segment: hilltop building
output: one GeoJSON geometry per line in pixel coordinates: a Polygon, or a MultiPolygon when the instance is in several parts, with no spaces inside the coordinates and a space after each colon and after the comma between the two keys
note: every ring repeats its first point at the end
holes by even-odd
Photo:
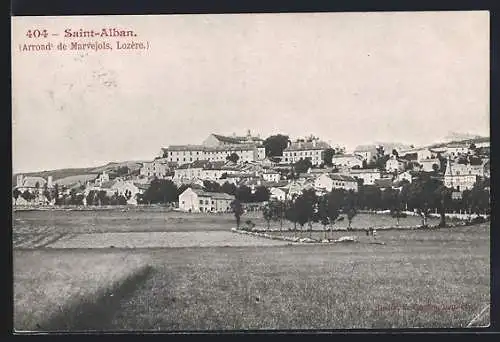
{"type": "Polygon", "coordinates": [[[236,153],[239,157],[238,162],[250,162],[265,159],[265,149],[260,138],[252,137],[249,131],[247,137],[230,137],[214,134],[210,134],[204,141],[202,145],[172,145],[167,148],[162,148],[160,155],[169,162],[175,162],[181,165],[200,160],[217,161],[225,161],[232,153],[236,153]]]}
{"type": "Polygon", "coordinates": [[[326,142],[320,141],[317,139],[313,139],[312,141],[303,141],[289,142],[288,146],[284,149],[282,161],[285,163],[290,164],[294,163],[302,159],[309,159],[313,165],[318,165],[322,163],[322,152],[331,147],[326,142]]]}

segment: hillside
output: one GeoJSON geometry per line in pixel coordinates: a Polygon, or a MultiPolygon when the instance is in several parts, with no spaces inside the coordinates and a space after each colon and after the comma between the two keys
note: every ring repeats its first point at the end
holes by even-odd
{"type": "MultiPolygon", "coordinates": [[[[37,176],[42,177],[46,179],[48,176],[52,176],[54,181],[65,178],[74,177],[81,177],[87,175],[92,175],[101,173],[105,171],[109,172],[114,171],[121,167],[126,166],[132,171],[139,169],[142,165],[143,161],[125,161],[123,162],[111,162],[105,165],[100,166],[96,167],[82,168],[72,168],[52,170],[46,171],[26,173],[22,174],[25,176],[37,176]]],[[[17,174],[13,174],[12,181],[13,186],[16,182],[16,178],[17,174]]]]}

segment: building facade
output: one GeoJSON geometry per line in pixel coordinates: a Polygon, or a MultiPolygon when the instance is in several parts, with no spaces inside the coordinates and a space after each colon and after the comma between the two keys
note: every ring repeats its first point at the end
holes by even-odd
{"type": "Polygon", "coordinates": [[[218,193],[208,192],[198,189],[189,188],[179,195],[179,209],[188,212],[231,212],[231,203],[235,197],[224,193],[218,193]]]}
{"type": "Polygon", "coordinates": [[[265,148],[261,143],[262,139],[253,137],[228,137],[211,133],[204,141],[202,145],[172,145],[167,148],[162,148],[160,155],[168,161],[177,163],[180,165],[200,160],[217,161],[226,161],[229,156],[234,153],[238,155],[238,162],[249,162],[263,160],[265,159],[265,148]]]}
{"type": "Polygon", "coordinates": [[[381,173],[379,170],[375,169],[354,169],[350,170],[349,175],[354,178],[361,179],[363,180],[363,184],[366,185],[374,185],[376,179],[382,178],[381,177],[381,173]]]}
{"type": "Polygon", "coordinates": [[[143,165],[140,170],[140,175],[147,177],[155,177],[161,179],[166,179],[171,176],[172,168],[172,162],[170,162],[165,158],[158,158],[151,162],[147,162],[143,163],[143,165]]]}
{"type": "Polygon", "coordinates": [[[343,167],[350,168],[357,167],[361,168],[363,165],[363,159],[364,157],[358,155],[350,154],[346,154],[342,155],[334,155],[332,158],[332,164],[338,167],[343,167]]]}
{"type": "Polygon", "coordinates": [[[313,140],[309,142],[304,141],[300,141],[289,143],[287,148],[283,151],[283,155],[282,162],[289,164],[292,164],[302,159],[309,159],[313,165],[318,165],[322,163],[323,151],[331,147],[327,143],[317,140],[313,140]]]}

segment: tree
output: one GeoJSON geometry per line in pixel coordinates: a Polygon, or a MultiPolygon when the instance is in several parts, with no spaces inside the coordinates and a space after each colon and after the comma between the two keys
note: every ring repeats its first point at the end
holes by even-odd
{"type": "Polygon", "coordinates": [[[231,153],[230,155],[226,157],[226,160],[233,162],[233,163],[237,163],[240,158],[235,152],[231,153]]]}
{"type": "Polygon", "coordinates": [[[168,203],[175,202],[178,198],[178,189],[176,185],[170,180],[160,179],[153,179],[148,189],[144,193],[144,200],[148,203],[168,203]]]}
{"type": "Polygon", "coordinates": [[[296,162],[295,161],[294,168],[295,172],[299,174],[304,173],[305,173],[312,167],[312,163],[310,159],[301,159],[296,162]]]}
{"type": "Polygon", "coordinates": [[[318,198],[316,194],[315,190],[311,189],[309,190],[303,190],[302,195],[305,200],[307,204],[308,212],[308,217],[307,222],[309,226],[310,237],[311,235],[312,237],[312,222],[318,222],[319,220],[317,210],[318,198]]]}
{"type": "Polygon", "coordinates": [[[116,171],[116,175],[119,176],[123,176],[128,175],[130,171],[129,167],[125,165],[126,166],[119,167],[116,171]]]}
{"type": "Polygon", "coordinates": [[[294,229],[292,230],[296,231],[297,229],[298,216],[297,213],[296,208],[295,201],[287,201],[285,204],[285,215],[286,219],[290,221],[294,224],[294,229]]]}
{"type": "Polygon", "coordinates": [[[439,204],[440,220],[439,227],[446,227],[446,217],[445,215],[446,207],[451,201],[451,196],[452,190],[446,187],[442,184],[437,187],[438,188],[434,191],[434,195],[439,199],[439,204]]]}
{"type": "Polygon", "coordinates": [[[330,226],[330,237],[332,233],[332,227],[339,218],[341,210],[344,200],[344,191],[341,189],[334,189],[328,194],[327,201],[327,207],[328,215],[330,226]]]}
{"type": "Polygon", "coordinates": [[[89,191],[89,192],[86,197],[86,201],[87,205],[96,205],[97,203],[97,191],[93,190],[89,191]]]}
{"type": "Polygon", "coordinates": [[[349,229],[350,231],[353,218],[357,215],[357,201],[356,194],[352,190],[347,192],[345,197],[344,204],[344,210],[347,215],[348,221],[348,231],[349,229]]]}
{"type": "Polygon", "coordinates": [[[240,223],[240,218],[244,211],[241,203],[240,200],[236,199],[231,202],[231,208],[235,216],[237,225],[237,229],[239,229],[240,223]]]}
{"type": "Polygon", "coordinates": [[[240,201],[246,203],[251,202],[252,200],[251,188],[245,185],[240,185],[242,186],[238,187],[235,193],[235,197],[240,201]]]}
{"type": "Polygon", "coordinates": [[[270,197],[270,193],[269,189],[264,186],[260,186],[255,189],[255,192],[253,196],[253,200],[256,202],[263,202],[268,201],[270,197]]]}
{"type": "Polygon", "coordinates": [[[392,189],[388,189],[384,192],[387,200],[387,204],[390,211],[391,216],[396,219],[396,225],[399,226],[400,222],[400,218],[405,217],[403,213],[403,199],[402,192],[397,190],[392,189]]]}
{"type": "Polygon", "coordinates": [[[204,188],[209,192],[221,192],[221,187],[219,183],[208,180],[204,180],[203,183],[204,188]]]}
{"type": "Polygon", "coordinates": [[[58,183],[55,183],[53,191],[53,197],[55,200],[55,204],[58,205],[60,204],[59,197],[59,187],[58,183]]]}
{"type": "Polygon", "coordinates": [[[333,157],[335,154],[335,150],[332,148],[328,148],[322,152],[322,159],[325,165],[328,166],[332,166],[332,161],[333,157]]]}
{"type": "Polygon", "coordinates": [[[305,194],[301,194],[295,201],[294,203],[297,216],[297,222],[301,227],[302,232],[304,225],[310,221],[312,217],[314,210],[313,204],[309,197],[305,194]]]}
{"type": "Polygon", "coordinates": [[[408,193],[409,195],[408,201],[411,207],[417,210],[417,212],[422,218],[422,226],[427,226],[427,219],[432,208],[438,208],[440,199],[437,195],[436,197],[436,192],[441,184],[437,179],[431,178],[428,174],[422,173],[419,179],[417,179],[410,184],[408,193]]]}
{"type": "Polygon", "coordinates": [[[380,188],[373,185],[363,185],[359,190],[358,194],[360,207],[373,210],[379,209],[382,203],[382,197],[380,188]]]}
{"type": "Polygon", "coordinates": [[[324,239],[328,238],[327,237],[327,229],[326,229],[330,222],[329,216],[328,213],[328,198],[326,195],[321,197],[318,200],[318,213],[319,221],[323,226],[324,235],[324,239]]]}
{"type": "Polygon", "coordinates": [[[268,138],[264,140],[263,145],[265,148],[265,153],[267,157],[273,157],[282,156],[283,154],[283,150],[287,147],[289,140],[289,136],[287,135],[278,134],[276,135],[272,135],[268,137],[268,138]]]}
{"type": "Polygon", "coordinates": [[[104,190],[100,190],[97,194],[97,198],[99,206],[106,205],[110,204],[109,203],[109,197],[107,196],[107,192],[104,190]]]}
{"type": "Polygon", "coordinates": [[[221,190],[223,192],[231,195],[235,195],[237,189],[236,185],[235,185],[231,183],[226,182],[222,185],[221,190]]]}
{"type": "Polygon", "coordinates": [[[43,195],[47,200],[49,203],[52,199],[52,195],[51,191],[48,190],[46,186],[45,185],[45,189],[43,191],[43,195]]]}
{"type": "Polygon", "coordinates": [[[398,151],[395,149],[392,150],[392,155],[394,155],[397,159],[399,156],[398,151]]]}
{"type": "Polygon", "coordinates": [[[15,205],[17,204],[17,200],[21,194],[21,191],[17,188],[16,187],[13,191],[12,195],[14,199],[14,203],[15,205]]]}
{"type": "Polygon", "coordinates": [[[24,190],[26,191],[22,192],[21,197],[27,201],[29,202],[35,198],[35,195],[30,192],[29,190],[24,190]]]}
{"type": "Polygon", "coordinates": [[[270,202],[263,208],[263,216],[267,223],[267,227],[269,231],[270,228],[270,222],[273,218],[273,209],[270,202]]]}

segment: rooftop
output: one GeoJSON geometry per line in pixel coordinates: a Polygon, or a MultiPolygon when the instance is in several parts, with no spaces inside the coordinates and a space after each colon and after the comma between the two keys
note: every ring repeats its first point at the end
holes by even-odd
{"type": "Polygon", "coordinates": [[[199,196],[206,197],[210,197],[216,199],[222,199],[231,200],[235,198],[233,195],[231,195],[224,193],[210,192],[202,190],[203,189],[195,188],[191,187],[191,190],[197,194],[199,196]]]}
{"type": "Polygon", "coordinates": [[[325,142],[321,141],[318,141],[314,142],[294,142],[283,151],[290,151],[309,150],[322,150],[330,148],[330,145],[325,142]]]}
{"type": "Polygon", "coordinates": [[[369,168],[371,169],[364,168],[366,169],[352,169],[351,168],[350,173],[358,174],[359,173],[380,173],[380,170],[379,170],[375,168],[369,168]]]}
{"type": "Polygon", "coordinates": [[[202,145],[171,145],[166,148],[162,148],[163,152],[187,151],[200,152],[217,152],[224,151],[253,150],[260,145],[253,143],[248,143],[250,144],[245,144],[225,145],[213,147],[209,147],[202,145]]]}

